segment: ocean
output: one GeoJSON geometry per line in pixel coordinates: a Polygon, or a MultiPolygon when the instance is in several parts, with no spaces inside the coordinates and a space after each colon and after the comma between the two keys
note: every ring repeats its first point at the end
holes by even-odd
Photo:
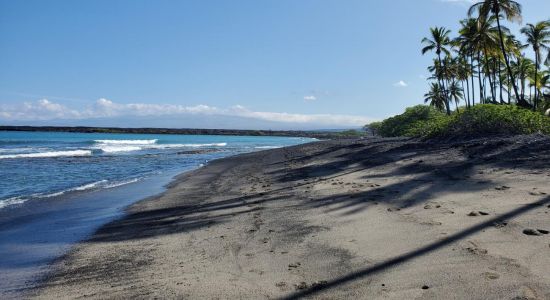
{"type": "Polygon", "coordinates": [[[225,136],[84,133],[37,132],[20,132],[0,131],[0,298],[21,298],[23,292],[34,286],[51,271],[50,263],[65,253],[76,243],[86,238],[102,225],[122,215],[125,207],[142,199],[161,193],[169,182],[180,173],[201,167],[212,160],[243,153],[300,144],[313,141],[308,138],[276,137],[225,136]]]}
{"type": "Polygon", "coordinates": [[[0,199],[0,209],[46,198],[57,197],[71,193],[81,193],[86,191],[111,188],[139,181],[149,177],[180,170],[181,171],[201,166],[211,160],[236,154],[303,143],[312,140],[306,138],[276,137],[226,136],[130,134],[44,132],[13,132],[5,131],[0,133],[0,199]]]}

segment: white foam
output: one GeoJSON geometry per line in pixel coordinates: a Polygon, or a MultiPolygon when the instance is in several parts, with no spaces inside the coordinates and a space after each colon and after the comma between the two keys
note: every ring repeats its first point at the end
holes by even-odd
{"type": "Polygon", "coordinates": [[[129,152],[142,150],[144,146],[148,146],[156,144],[157,139],[153,139],[149,140],[93,140],[97,144],[93,149],[98,149],[106,153],[129,152]]]}
{"type": "Polygon", "coordinates": [[[115,182],[104,186],[104,188],[112,188],[122,186],[127,184],[134,183],[140,180],[140,178],[133,178],[135,179],[126,180],[128,181],[115,182]]]}
{"type": "Polygon", "coordinates": [[[70,151],[52,151],[48,152],[28,153],[19,154],[5,155],[0,155],[0,159],[26,158],[37,158],[60,157],[71,157],[84,156],[88,156],[92,155],[92,150],[72,150],[70,151]]]}
{"type": "Polygon", "coordinates": [[[274,149],[281,148],[284,146],[257,146],[253,148],[257,149],[274,149]]]}
{"type": "Polygon", "coordinates": [[[123,146],[125,145],[117,146],[112,146],[107,145],[103,146],[99,146],[95,148],[98,149],[106,153],[126,152],[143,150],[142,149],[142,147],[138,146],[123,146]]]}
{"type": "Polygon", "coordinates": [[[227,143],[210,143],[206,144],[182,144],[183,147],[223,147],[227,146],[227,143]]]}
{"type": "Polygon", "coordinates": [[[143,148],[152,149],[160,149],[175,148],[196,147],[223,147],[227,145],[227,143],[209,143],[207,144],[161,144],[146,146],[143,148]]]}
{"type": "Polygon", "coordinates": [[[105,188],[105,189],[117,187],[136,182],[140,180],[140,178],[136,178],[125,181],[115,182],[109,184],[105,184],[109,181],[105,180],[102,180],[76,187],[48,194],[33,194],[25,198],[20,196],[6,199],[0,201],[0,209],[9,206],[18,204],[22,204],[30,199],[39,199],[57,197],[65,194],[71,192],[79,192],[89,190],[96,188],[105,188]]]}
{"type": "Polygon", "coordinates": [[[103,183],[107,182],[107,180],[102,180],[88,184],[87,184],[74,188],[70,190],[74,191],[82,191],[94,188],[98,186],[103,183]]]}
{"type": "Polygon", "coordinates": [[[153,139],[149,140],[94,140],[94,142],[101,144],[105,144],[124,145],[147,145],[156,144],[158,140],[156,139],[153,139]]]}
{"type": "Polygon", "coordinates": [[[49,194],[44,194],[46,195],[40,194],[36,194],[32,195],[33,197],[38,198],[47,198],[56,197],[64,194],[69,192],[78,191],[83,191],[92,189],[101,185],[102,184],[107,182],[107,180],[101,180],[99,181],[93,182],[91,183],[76,187],[49,194]]]}
{"type": "Polygon", "coordinates": [[[11,205],[21,204],[27,201],[29,199],[25,199],[20,197],[13,197],[4,200],[0,200],[0,209],[11,205]]]}
{"type": "Polygon", "coordinates": [[[93,148],[98,149],[106,153],[125,152],[137,151],[151,149],[163,149],[186,148],[190,148],[213,147],[223,147],[227,145],[227,143],[210,143],[206,144],[147,144],[139,145],[135,144],[129,145],[120,144],[122,145],[106,144],[99,144],[93,148]]]}

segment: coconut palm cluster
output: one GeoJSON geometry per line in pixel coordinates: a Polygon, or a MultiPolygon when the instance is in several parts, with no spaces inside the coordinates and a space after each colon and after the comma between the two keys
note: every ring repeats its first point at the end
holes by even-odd
{"type": "Polygon", "coordinates": [[[451,31],[443,27],[430,28],[430,35],[422,40],[422,54],[434,53],[433,64],[427,67],[431,74],[429,91],[425,94],[425,102],[450,116],[453,110],[459,112],[461,105],[467,110],[477,104],[515,105],[550,115],[550,19],[532,23],[527,23],[521,28],[519,36],[514,36],[506,26],[506,22],[522,23],[522,6],[518,1],[504,0],[485,0],[472,5],[467,12],[467,18],[460,21],[460,29],[455,37],[451,37],[451,31]]]}

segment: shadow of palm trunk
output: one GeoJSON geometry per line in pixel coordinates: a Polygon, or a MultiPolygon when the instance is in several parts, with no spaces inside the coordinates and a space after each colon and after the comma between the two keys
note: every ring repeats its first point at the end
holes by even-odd
{"type": "Polygon", "coordinates": [[[298,299],[316,294],[351,282],[355,280],[359,280],[382,271],[396,266],[449,245],[457,241],[465,238],[495,224],[515,217],[534,209],[550,203],[550,195],[538,201],[518,208],[479,224],[471,227],[428,245],[409,252],[377,264],[373,266],[356,271],[344,276],[329,281],[325,284],[312,287],[292,294],[281,299],[287,300],[294,299],[298,299]]]}

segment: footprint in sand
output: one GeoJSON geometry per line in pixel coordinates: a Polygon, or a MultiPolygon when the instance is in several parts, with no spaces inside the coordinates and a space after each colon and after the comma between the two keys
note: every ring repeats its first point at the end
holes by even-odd
{"type": "Polygon", "coordinates": [[[489,213],[482,211],[471,211],[471,212],[466,215],[469,216],[478,216],[482,215],[484,216],[489,215],[489,213]]]}
{"type": "Polygon", "coordinates": [[[538,236],[545,235],[550,233],[550,231],[539,229],[524,229],[523,232],[523,234],[531,236],[538,236]]]}
{"type": "Polygon", "coordinates": [[[437,208],[441,208],[441,205],[437,204],[436,205],[428,204],[424,206],[424,209],[430,209],[437,208]]]}
{"type": "Polygon", "coordinates": [[[292,263],[288,265],[288,269],[291,270],[291,269],[295,269],[301,266],[301,263],[299,262],[295,262],[297,263],[292,263]]]}
{"type": "Polygon", "coordinates": [[[308,286],[306,282],[300,282],[299,284],[295,284],[295,289],[298,290],[303,290],[308,288],[308,286]]]}
{"type": "Polygon", "coordinates": [[[283,281],[276,283],[275,286],[283,290],[287,287],[287,283],[283,281]]]}
{"type": "Polygon", "coordinates": [[[496,273],[490,272],[486,272],[482,274],[484,278],[492,280],[495,280],[500,278],[500,275],[496,273]]]}
{"type": "Polygon", "coordinates": [[[508,224],[509,223],[505,222],[501,221],[503,222],[496,222],[492,224],[497,228],[502,228],[508,225],[508,224]]]}
{"type": "Polygon", "coordinates": [[[480,255],[484,255],[488,253],[489,252],[485,249],[479,247],[476,243],[472,241],[467,241],[473,246],[469,247],[466,247],[465,250],[466,250],[472,254],[480,255]]]}
{"type": "Polygon", "coordinates": [[[503,185],[504,186],[495,187],[495,190],[501,190],[499,191],[506,190],[510,189],[510,187],[503,185]]]}

